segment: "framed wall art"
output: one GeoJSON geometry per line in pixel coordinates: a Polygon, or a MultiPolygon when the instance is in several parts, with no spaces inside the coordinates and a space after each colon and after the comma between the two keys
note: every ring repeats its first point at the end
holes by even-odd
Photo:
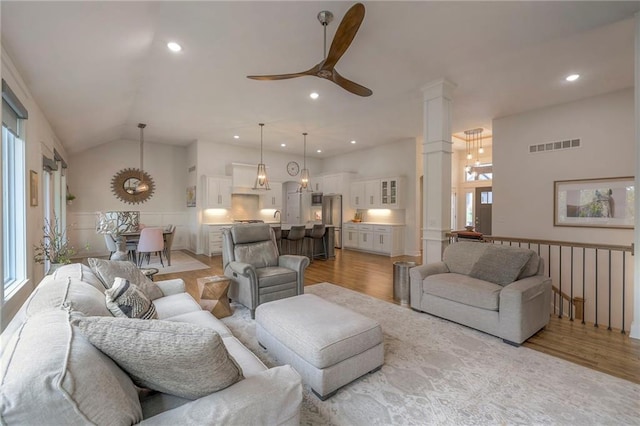
{"type": "Polygon", "coordinates": [[[186,206],[189,207],[196,207],[196,186],[188,186],[186,190],[186,206]]]}
{"type": "Polygon", "coordinates": [[[616,228],[634,228],[634,177],[620,177],[618,178],[608,178],[558,181],[554,181],[554,226],[589,227],[616,228]]]}
{"type": "Polygon", "coordinates": [[[30,178],[29,182],[30,186],[30,206],[38,206],[39,195],[38,192],[38,173],[30,169],[30,178]]]}

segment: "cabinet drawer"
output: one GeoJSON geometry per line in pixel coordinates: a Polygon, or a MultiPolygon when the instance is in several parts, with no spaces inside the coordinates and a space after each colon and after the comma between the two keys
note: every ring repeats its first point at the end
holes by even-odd
{"type": "Polygon", "coordinates": [[[358,230],[361,231],[373,231],[373,226],[371,225],[359,225],[358,230]]]}
{"type": "Polygon", "coordinates": [[[391,231],[391,227],[387,226],[383,226],[377,225],[375,226],[374,227],[374,231],[377,233],[390,233],[391,231]]]}

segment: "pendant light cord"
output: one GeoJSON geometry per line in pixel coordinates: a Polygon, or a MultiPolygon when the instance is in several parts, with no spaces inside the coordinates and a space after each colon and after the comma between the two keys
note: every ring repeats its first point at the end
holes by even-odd
{"type": "Polygon", "coordinates": [[[261,158],[260,163],[263,163],[263,129],[264,123],[259,123],[259,125],[261,129],[261,158]]]}

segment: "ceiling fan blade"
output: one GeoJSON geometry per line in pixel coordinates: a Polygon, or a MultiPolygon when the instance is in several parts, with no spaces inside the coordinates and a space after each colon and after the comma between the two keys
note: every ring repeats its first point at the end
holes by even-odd
{"type": "Polygon", "coordinates": [[[366,97],[371,96],[373,92],[369,89],[365,87],[347,79],[343,77],[334,69],[332,76],[332,81],[341,87],[350,92],[360,96],[366,97]]]}
{"type": "Polygon", "coordinates": [[[343,18],[336,32],[326,59],[322,65],[322,69],[332,69],[351,44],[364,18],[365,12],[365,6],[361,3],[357,3],[349,9],[343,18]]]}
{"type": "Polygon", "coordinates": [[[308,70],[303,72],[287,74],[269,75],[261,75],[247,76],[247,78],[257,80],[279,80],[288,79],[310,75],[315,76],[320,69],[320,64],[319,64],[308,70]]]}

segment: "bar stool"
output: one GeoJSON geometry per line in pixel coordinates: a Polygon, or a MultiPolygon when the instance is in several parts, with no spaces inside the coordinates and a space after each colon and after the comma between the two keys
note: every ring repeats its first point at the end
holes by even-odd
{"type": "Polygon", "coordinates": [[[315,241],[319,239],[322,241],[323,249],[324,249],[323,253],[318,253],[324,255],[324,260],[328,259],[327,252],[326,239],[324,238],[326,230],[325,224],[315,224],[312,229],[309,235],[305,236],[305,240],[309,239],[311,246],[311,255],[310,259],[312,263],[315,257],[315,250],[315,241]]]}
{"type": "Polygon", "coordinates": [[[288,241],[287,245],[287,249],[288,253],[291,253],[291,243],[295,241],[296,247],[295,252],[292,254],[301,255],[302,247],[304,242],[305,234],[306,230],[304,225],[295,225],[290,228],[288,235],[283,239],[288,241]]]}

